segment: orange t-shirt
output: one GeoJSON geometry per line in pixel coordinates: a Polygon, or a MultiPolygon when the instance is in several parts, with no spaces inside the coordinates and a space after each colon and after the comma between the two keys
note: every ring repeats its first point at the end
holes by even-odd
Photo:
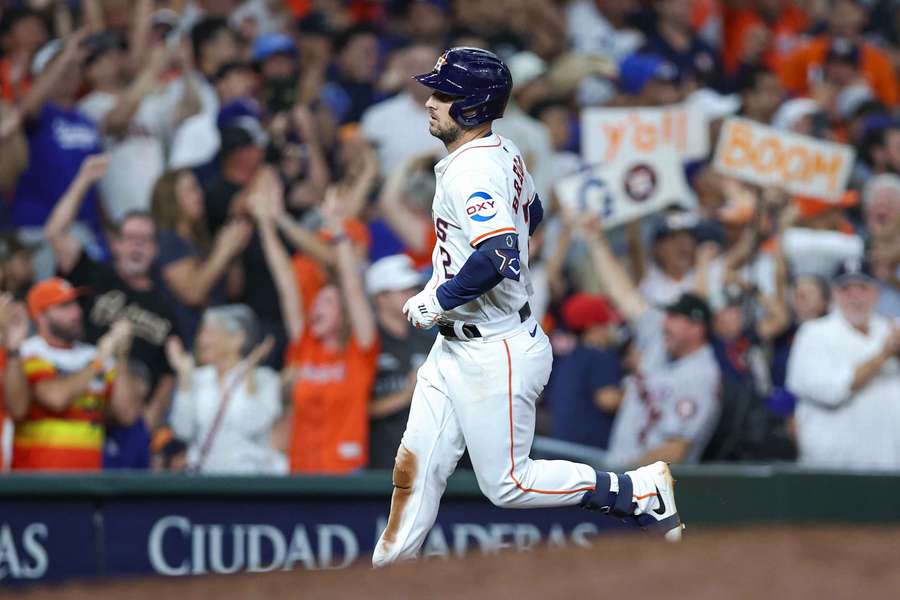
{"type": "Polygon", "coordinates": [[[780,64],[795,47],[800,34],[808,28],[808,19],[805,13],[795,6],[786,6],[775,23],[769,24],[764,21],[755,10],[747,8],[735,9],[725,8],[723,48],[722,52],[723,66],[727,72],[733,73],[737,70],[747,37],[752,30],[760,26],[768,29],[771,39],[762,57],[762,63],[771,70],[778,70],[780,64]]]}
{"type": "Polygon", "coordinates": [[[17,81],[13,80],[12,66],[8,59],[0,59],[0,98],[9,102],[14,102],[25,95],[31,87],[32,81],[29,76],[17,81]]]}
{"type": "Polygon", "coordinates": [[[376,340],[369,348],[360,348],[355,339],[351,338],[346,346],[338,352],[329,351],[307,331],[288,348],[286,364],[298,372],[293,391],[293,414],[289,456],[292,473],[345,474],[366,466],[368,461],[368,405],[376,372],[379,346],[376,340]]]}
{"type": "MultiPolygon", "coordinates": [[[[780,76],[785,87],[794,94],[805,95],[809,94],[814,83],[824,64],[830,43],[829,36],[821,36],[798,48],[785,58],[781,65],[780,76]]],[[[890,108],[896,107],[900,101],[900,86],[890,61],[884,52],[869,43],[863,43],[860,53],[860,71],[878,99],[890,108]]]]}
{"type": "MultiPolygon", "coordinates": [[[[315,260],[301,253],[296,253],[292,259],[292,265],[299,290],[304,313],[308,313],[317,292],[329,282],[325,269],[315,260]]],[[[371,242],[369,231],[364,223],[355,219],[347,219],[344,223],[347,236],[356,245],[368,248],[371,242]]],[[[324,232],[319,233],[323,239],[327,240],[331,237],[324,232]]]]}

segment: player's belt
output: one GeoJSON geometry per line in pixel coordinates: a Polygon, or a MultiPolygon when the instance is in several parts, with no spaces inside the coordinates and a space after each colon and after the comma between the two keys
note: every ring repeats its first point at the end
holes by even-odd
{"type": "MultiPolygon", "coordinates": [[[[482,333],[476,325],[472,324],[462,324],[461,329],[466,338],[459,337],[453,324],[443,324],[438,326],[440,334],[449,339],[453,339],[457,340],[464,339],[470,339],[482,337],[482,333]]],[[[521,323],[525,321],[532,315],[529,303],[526,303],[518,312],[521,323]]]]}

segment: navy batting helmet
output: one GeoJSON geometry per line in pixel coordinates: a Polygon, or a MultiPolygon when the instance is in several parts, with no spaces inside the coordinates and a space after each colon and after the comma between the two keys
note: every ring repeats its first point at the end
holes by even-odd
{"type": "Polygon", "coordinates": [[[449,115],[463,127],[472,127],[502,117],[512,88],[512,79],[509,69],[497,55],[486,50],[470,47],[457,47],[448,50],[439,58],[432,72],[414,77],[418,82],[441,93],[460,98],[451,105],[449,115]]]}

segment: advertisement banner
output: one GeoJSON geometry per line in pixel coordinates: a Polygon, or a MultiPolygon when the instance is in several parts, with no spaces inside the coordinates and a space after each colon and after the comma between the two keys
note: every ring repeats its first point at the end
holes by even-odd
{"type": "Polygon", "coordinates": [[[679,163],[705,159],[710,150],[708,117],[702,112],[684,105],[673,105],[664,107],[634,108],[586,108],[582,114],[582,156],[585,162],[591,164],[606,164],[637,155],[652,155],[659,149],[670,149],[679,163]]]}
{"type": "Polygon", "coordinates": [[[779,187],[795,194],[829,200],[838,200],[845,190],[854,159],[854,152],[851,147],[776,129],[742,118],[730,118],[724,122],[715,154],[714,163],[716,170],[723,174],[758,185],[779,187]]]}
{"type": "MultiPolygon", "coordinates": [[[[157,498],[125,497],[100,501],[97,511],[90,503],[30,503],[0,502],[0,581],[3,585],[42,581],[142,575],[181,576],[215,573],[260,572],[291,569],[340,569],[358,561],[369,561],[378,537],[386,525],[389,506],[387,498],[340,500],[333,499],[157,498]]],[[[599,531],[629,527],[614,519],[574,508],[516,511],[499,509],[480,499],[447,499],[441,508],[438,521],[426,539],[422,554],[429,556],[461,556],[468,553],[493,553],[503,549],[525,550],[537,544],[590,546],[599,531]]]]}
{"type": "Polygon", "coordinates": [[[92,502],[84,501],[49,501],[45,502],[5,500],[0,502],[0,587],[39,581],[58,581],[73,578],[91,578],[97,575],[101,567],[99,563],[96,511],[92,502]]]}

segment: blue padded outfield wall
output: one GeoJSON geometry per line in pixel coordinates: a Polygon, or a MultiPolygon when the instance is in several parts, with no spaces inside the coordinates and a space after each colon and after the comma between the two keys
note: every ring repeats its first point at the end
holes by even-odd
{"type": "MultiPolygon", "coordinates": [[[[142,575],[176,576],[301,568],[342,568],[357,560],[367,561],[389,513],[390,473],[374,473],[342,478],[242,478],[106,473],[93,476],[0,476],[0,587],[32,582],[142,575]]],[[[813,473],[789,467],[702,467],[675,469],[680,510],[686,522],[694,526],[825,519],[849,522],[900,521],[900,505],[883,499],[900,497],[900,475],[813,473]]],[[[461,472],[452,478],[435,527],[426,540],[424,554],[441,556],[496,551],[505,548],[525,549],[538,543],[590,545],[595,535],[625,527],[614,519],[577,509],[501,510],[482,499],[471,472],[461,472]]]]}

